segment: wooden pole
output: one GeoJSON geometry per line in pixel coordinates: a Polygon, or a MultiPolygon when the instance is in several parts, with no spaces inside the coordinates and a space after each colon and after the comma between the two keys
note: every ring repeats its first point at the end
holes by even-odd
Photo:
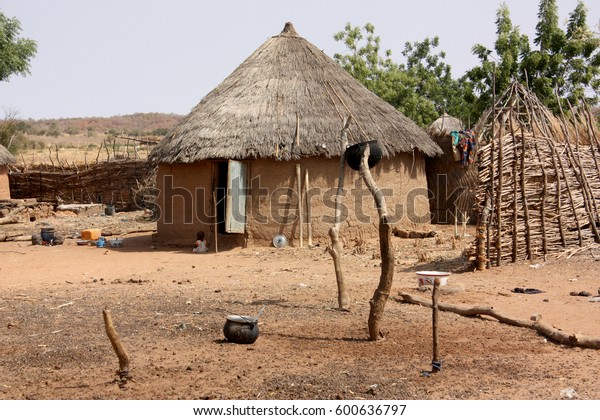
{"type": "Polygon", "coordinates": [[[502,210],[501,212],[502,204],[503,178],[504,167],[503,164],[504,155],[503,138],[503,125],[499,124],[498,147],[498,183],[496,192],[497,196],[494,201],[495,205],[496,237],[496,265],[500,267],[502,258],[502,245],[501,241],[502,237],[502,210]]]}
{"type": "Polygon", "coordinates": [[[129,365],[130,361],[129,357],[122,344],[117,334],[113,324],[110,310],[107,308],[103,310],[103,316],[106,332],[113,348],[118,358],[119,362],[119,375],[122,377],[127,377],[129,372],[129,365]]]}
{"type": "Polygon", "coordinates": [[[296,147],[299,147],[300,145],[300,118],[298,112],[296,115],[296,132],[295,137],[296,143],[296,147]]]}
{"type": "Polygon", "coordinates": [[[432,293],[432,322],[433,344],[432,372],[438,372],[441,368],[441,361],[439,355],[439,348],[438,325],[439,316],[438,299],[438,294],[440,283],[440,281],[437,277],[434,281],[434,285],[432,293]]]}
{"type": "Polygon", "coordinates": [[[389,297],[393,280],[395,260],[394,250],[391,244],[391,232],[392,228],[388,221],[387,207],[383,193],[379,187],[375,184],[368,166],[368,159],[370,152],[370,148],[366,146],[360,165],[360,173],[366,186],[373,197],[378,210],[379,220],[379,235],[381,262],[381,272],[379,284],[370,301],[370,310],[368,322],[369,334],[370,340],[375,341],[384,337],[381,326],[385,305],[389,297]]]}
{"type": "Polygon", "coordinates": [[[540,217],[542,236],[542,248],[543,254],[545,257],[548,253],[546,223],[545,215],[546,209],[546,204],[548,185],[548,178],[544,164],[545,163],[540,152],[537,139],[534,139],[534,143],[536,154],[540,163],[540,167],[542,174],[542,181],[543,181],[541,194],[540,213],[540,217]]]}
{"type": "Polygon", "coordinates": [[[562,194],[561,182],[561,178],[560,174],[556,160],[557,160],[555,148],[553,144],[550,140],[547,140],[548,145],[550,152],[556,180],[556,200],[557,222],[559,230],[561,241],[562,246],[566,248],[566,239],[564,230],[563,225],[563,221],[561,212],[562,204],[561,194],[562,194]]]}
{"type": "Polygon", "coordinates": [[[310,192],[309,181],[309,174],[308,169],[305,169],[305,179],[304,186],[306,193],[306,198],[305,200],[306,204],[307,226],[308,246],[311,247],[313,246],[312,229],[312,216],[311,201],[309,196],[310,192]]]}
{"type": "Polygon", "coordinates": [[[347,132],[352,118],[350,117],[344,119],[340,136],[340,159],[338,179],[338,186],[335,199],[335,214],[334,225],[330,228],[329,233],[332,243],[328,250],[333,259],[338,291],[338,309],[348,310],[349,306],[349,298],[345,284],[345,281],[341,265],[341,257],[342,251],[339,239],[339,231],[341,220],[341,201],[344,189],[345,163],[347,140],[347,132]]]}
{"type": "Polygon", "coordinates": [[[485,203],[479,218],[479,223],[477,227],[477,270],[484,270],[485,267],[489,268],[489,253],[485,250],[489,251],[489,236],[485,236],[486,231],[489,231],[490,217],[492,213],[492,208],[491,206],[492,194],[487,192],[485,203]]]}
{"type": "Polygon", "coordinates": [[[296,164],[296,176],[297,186],[298,208],[298,215],[299,237],[299,245],[301,249],[303,246],[303,220],[302,189],[301,168],[301,164],[296,164]]]}
{"type": "Polygon", "coordinates": [[[520,161],[517,156],[518,146],[516,136],[513,128],[513,124],[514,104],[511,103],[509,114],[509,124],[510,138],[512,141],[512,178],[509,182],[512,186],[512,243],[512,248],[511,252],[512,258],[512,262],[517,262],[518,242],[519,237],[518,220],[518,164],[520,161]]]}
{"type": "Polygon", "coordinates": [[[491,156],[489,168],[490,172],[490,201],[491,213],[489,219],[486,215],[486,266],[489,270],[491,266],[491,233],[490,228],[493,222],[494,212],[493,213],[495,192],[494,191],[495,173],[494,159],[495,145],[495,135],[496,113],[496,91],[495,87],[496,69],[496,64],[493,62],[492,85],[492,116],[491,139],[491,150],[490,152],[491,156]]]}
{"type": "Polygon", "coordinates": [[[457,211],[458,211],[456,206],[454,206],[454,211],[453,209],[454,217],[454,237],[457,238],[458,238],[458,215],[457,211]]]}
{"type": "Polygon", "coordinates": [[[214,223],[213,227],[214,231],[214,237],[215,253],[218,253],[218,224],[217,203],[217,199],[215,190],[213,188],[212,194],[213,208],[213,212],[214,218],[213,216],[214,223]]]}

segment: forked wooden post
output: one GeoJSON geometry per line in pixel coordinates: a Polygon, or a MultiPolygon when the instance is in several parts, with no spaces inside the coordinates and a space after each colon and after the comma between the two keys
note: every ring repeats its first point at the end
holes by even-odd
{"type": "Polygon", "coordinates": [[[363,153],[360,165],[360,174],[374,199],[377,207],[379,218],[379,235],[381,262],[381,272],[379,284],[370,301],[370,310],[368,322],[369,334],[370,340],[375,341],[384,337],[381,327],[381,323],[385,306],[390,294],[393,279],[395,259],[394,250],[391,244],[391,226],[388,221],[387,207],[383,193],[375,183],[370,172],[368,164],[368,160],[370,152],[370,148],[366,147],[363,153]]]}
{"type": "Polygon", "coordinates": [[[329,233],[332,243],[328,250],[333,259],[338,289],[338,309],[347,310],[349,307],[349,298],[345,284],[341,263],[341,256],[342,250],[339,239],[339,231],[341,220],[341,201],[344,189],[345,165],[345,161],[347,141],[347,131],[351,121],[351,116],[343,120],[340,138],[341,145],[337,192],[335,198],[335,218],[334,225],[330,228],[329,233]]]}

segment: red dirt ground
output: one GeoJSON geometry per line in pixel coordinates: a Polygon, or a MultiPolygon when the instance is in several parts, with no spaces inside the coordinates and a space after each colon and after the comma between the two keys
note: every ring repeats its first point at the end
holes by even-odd
{"type": "MultiPolygon", "coordinates": [[[[123,248],[107,249],[76,245],[74,238],[57,247],[33,246],[26,242],[0,242],[0,399],[395,399],[561,399],[560,390],[573,387],[579,399],[600,399],[600,380],[596,372],[599,351],[555,344],[532,330],[505,325],[486,317],[464,317],[443,311],[440,315],[440,351],[444,361],[442,371],[427,377],[421,373],[431,369],[431,309],[389,299],[384,316],[385,339],[376,343],[367,340],[368,303],[377,285],[379,273],[377,242],[370,242],[364,254],[355,255],[347,248],[342,259],[352,301],[351,312],[336,311],[337,291],[331,258],[322,244],[312,249],[238,248],[214,254],[194,255],[190,249],[154,248],[151,233],[128,234],[123,248]],[[253,315],[263,306],[267,305],[260,324],[261,335],[253,345],[236,345],[224,340],[222,329],[228,314],[253,315]],[[116,380],[117,360],[105,333],[101,310],[109,306],[118,333],[132,360],[130,381],[120,387],[116,380]]],[[[600,337],[600,303],[569,293],[583,291],[598,295],[597,263],[591,249],[568,258],[552,259],[534,269],[533,262],[511,264],[483,272],[461,271],[464,264],[461,254],[466,238],[453,250],[450,227],[434,227],[445,239],[424,239],[417,248],[414,239],[393,238],[397,259],[392,298],[401,290],[429,297],[431,292],[418,292],[414,272],[421,269],[453,270],[449,286],[464,286],[464,292],[441,295],[441,302],[469,305],[489,305],[509,315],[525,319],[540,313],[545,321],[567,332],[600,337]],[[545,293],[530,295],[511,293],[515,287],[538,288],[545,293]],[[428,254],[426,263],[418,263],[416,248],[428,254]]],[[[55,225],[71,231],[82,227],[68,217],[50,219],[55,225]]],[[[152,227],[152,223],[117,214],[132,229],[152,227]]],[[[92,222],[106,224],[110,218],[96,218],[92,222]]]]}

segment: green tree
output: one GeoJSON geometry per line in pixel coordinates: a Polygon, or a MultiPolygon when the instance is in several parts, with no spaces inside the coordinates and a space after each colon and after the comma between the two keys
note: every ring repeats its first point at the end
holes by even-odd
{"type": "MultiPolygon", "coordinates": [[[[600,83],[600,64],[599,39],[586,25],[587,14],[585,6],[581,0],[569,16],[566,32],[560,28],[556,0],[540,0],[538,11],[538,21],[532,47],[527,36],[521,34],[519,28],[512,24],[508,7],[503,3],[497,11],[496,28],[497,37],[493,51],[482,45],[475,45],[471,51],[480,59],[480,64],[469,70],[463,78],[463,82],[472,84],[474,92],[475,115],[491,105],[492,77],[495,68],[495,90],[500,94],[514,79],[527,84],[543,103],[554,111],[558,111],[557,92],[561,102],[568,100],[573,103],[584,97],[593,104],[597,102],[600,83]]],[[[567,103],[562,103],[563,108],[568,109],[567,103]]]]}
{"type": "Polygon", "coordinates": [[[334,39],[342,42],[350,52],[346,54],[334,54],[334,59],[355,78],[362,83],[370,90],[421,126],[427,126],[444,111],[457,112],[456,116],[461,117],[467,108],[461,100],[463,95],[456,95],[460,90],[459,83],[452,79],[450,66],[444,63],[445,53],[433,51],[439,46],[439,38],[426,38],[423,42],[406,43],[402,53],[407,63],[398,64],[393,61],[391,50],[381,51],[380,37],[375,35],[375,27],[368,22],[362,29],[347,23],[343,31],[334,34],[334,39]]]}
{"type": "Polygon", "coordinates": [[[61,133],[59,128],[58,127],[56,122],[52,122],[50,125],[48,130],[46,134],[48,136],[58,137],[61,133]]]}
{"type": "Polygon", "coordinates": [[[496,30],[497,38],[494,45],[494,52],[481,44],[473,45],[472,52],[480,61],[480,65],[468,70],[463,79],[463,83],[471,83],[474,93],[472,98],[473,104],[473,115],[479,116],[485,109],[491,105],[493,92],[493,80],[495,80],[495,90],[498,94],[505,90],[514,79],[520,79],[521,73],[521,58],[529,53],[529,40],[527,36],[521,34],[519,28],[513,25],[507,4],[503,3],[499,8],[496,15],[496,30]]]}
{"type": "Polygon", "coordinates": [[[565,58],[563,72],[564,85],[562,87],[562,96],[566,97],[571,103],[576,103],[580,98],[585,98],[593,104],[598,104],[598,93],[600,89],[600,39],[587,27],[587,9],[581,0],[569,16],[566,33],[566,39],[563,54],[565,58]]]}
{"type": "Polygon", "coordinates": [[[15,18],[10,19],[0,12],[0,81],[8,81],[11,75],[16,74],[25,76],[30,73],[30,61],[37,52],[37,43],[33,40],[19,37],[21,26],[20,22],[15,18]]]}
{"type": "Polygon", "coordinates": [[[565,60],[563,52],[566,40],[566,36],[564,32],[559,26],[558,8],[555,0],[540,0],[538,12],[538,22],[536,26],[536,35],[533,42],[539,49],[533,50],[524,58],[522,65],[523,72],[530,88],[544,103],[552,108],[556,108],[556,103],[554,90],[556,86],[561,90],[565,82],[564,78],[565,60]]]}
{"type": "Polygon", "coordinates": [[[568,109],[567,100],[572,103],[576,103],[580,98],[585,98],[592,103],[597,103],[600,83],[600,40],[587,26],[587,11],[584,3],[580,0],[575,8],[569,15],[566,31],[560,28],[556,0],[540,0],[534,45],[538,48],[532,51],[523,59],[522,68],[530,87],[543,102],[547,106],[556,111],[558,110],[557,93],[563,108],[568,109]]]}
{"type": "MultiPolygon", "coordinates": [[[[419,114],[420,118],[412,118],[422,125],[428,125],[442,114],[446,112],[466,122],[470,120],[472,108],[465,100],[466,95],[470,94],[471,86],[453,78],[450,65],[445,63],[446,54],[442,51],[435,51],[439,46],[439,39],[437,36],[432,38],[426,38],[422,41],[413,43],[407,42],[402,53],[406,60],[406,71],[410,80],[414,81],[414,94],[410,98],[419,98],[416,102],[418,107],[410,112],[415,115],[419,114]]],[[[402,104],[398,109],[403,110],[402,104]]]]}

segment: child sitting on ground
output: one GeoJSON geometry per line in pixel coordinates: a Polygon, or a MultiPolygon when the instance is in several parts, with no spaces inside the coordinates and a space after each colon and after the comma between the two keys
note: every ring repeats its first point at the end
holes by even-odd
{"type": "Polygon", "coordinates": [[[207,242],[205,239],[205,233],[202,231],[198,231],[197,234],[197,239],[194,245],[192,252],[195,253],[204,253],[208,252],[208,247],[207,242]]]}

